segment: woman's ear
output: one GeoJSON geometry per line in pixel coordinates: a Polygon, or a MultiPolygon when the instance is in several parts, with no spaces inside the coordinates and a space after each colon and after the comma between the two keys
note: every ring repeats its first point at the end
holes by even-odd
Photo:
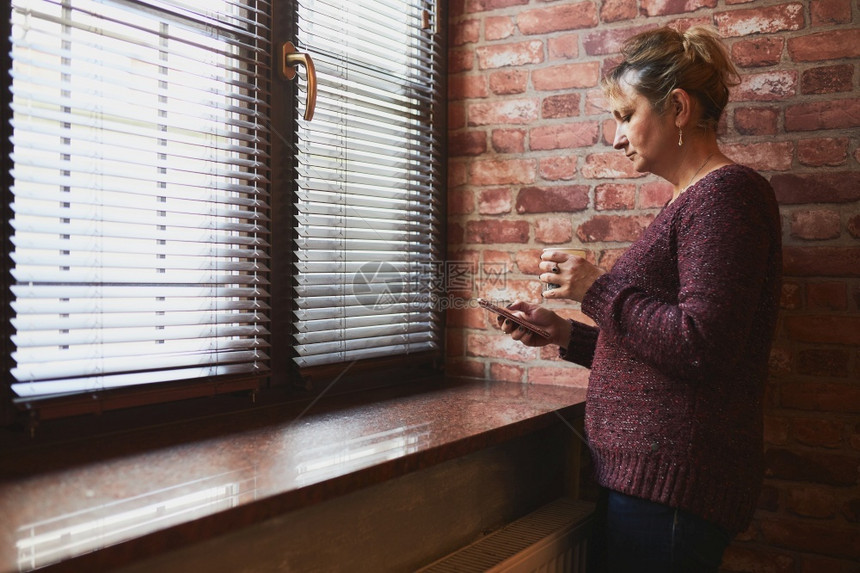
{"type": "Polygon", "coordinates": [[[672,91],[670,98],[670,103],[671,109],[674,115],[674,119],[676,127],[684,127],[689,123],[692,113],[692,99],[687,91],[679,88],[672,91]]]}

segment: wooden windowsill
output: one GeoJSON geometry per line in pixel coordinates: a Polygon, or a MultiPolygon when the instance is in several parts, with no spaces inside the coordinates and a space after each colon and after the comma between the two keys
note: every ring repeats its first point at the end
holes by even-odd
{"type": "Polygon", "coordinates": [[[109,434],[96,439],[59,441],[4,451],[0,463],[0,572],[23,571],[53,563],[56,570],[94,570],[129,563],[142,555],[168,551],[204,540],[493,446],[559,422],[583,416],[585,389],[457,379],[426,381],[417,387],[401,387],[322,399],[318,402],[291,402],[253,406],[239,412],[109,434]]]}

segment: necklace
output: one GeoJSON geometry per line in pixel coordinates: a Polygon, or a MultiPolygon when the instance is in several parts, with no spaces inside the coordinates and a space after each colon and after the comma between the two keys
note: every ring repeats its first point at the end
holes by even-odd
{"type": "Polygon", "coordinates": [[[705,166],[710,160],[713,157],[714,153],[711,153],[705,160],[702,164],[691,177],[683,191],[685,191],[689,188],[693,181],[693,180],[705,166]]]}

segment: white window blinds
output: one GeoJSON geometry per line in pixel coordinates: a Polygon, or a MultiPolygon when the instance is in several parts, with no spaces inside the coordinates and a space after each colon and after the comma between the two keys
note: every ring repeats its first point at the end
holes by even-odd
{"type": "Polygon", "coordinates": [[[25,399],[144,383],[229,375],[259,375],[267,369],[267,128],[265,59],[271,54],[261,20],[270,9],[265,2],[234,0],[12,0],[13,266],[14,392],[25,399]]]}
{"type": "MultiPolygon", "coordinates": [[[[299,119],[297,156],[295,299],[296,363],[301,367],[435,350],[438,346],[439,328],[434,286],[441,254],[440,148],[439,101],[441,50],[435,28],[436,2],[416,0],[298,0],[298,50],[311,54],[316,68],[318,93],[315,116],[309,123],[299,119]]],[[[305,106],[299,101],[299,116],[305,106]]]]}

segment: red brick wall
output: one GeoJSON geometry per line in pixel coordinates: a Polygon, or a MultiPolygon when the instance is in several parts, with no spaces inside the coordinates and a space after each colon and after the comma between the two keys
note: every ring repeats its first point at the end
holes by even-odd
{"type": "MultiPolygon", "coordinates": [[[[786,275],[781,316],[768,385],[766,420],[767,485],[754,524],[728,551],[725,570],[767,572],[857,571],[860,558],[860,354],[860,33],[860,7],[855,0],[767,1],[757,0],[608,0],[602,1],[454,0],[450,3],[449,114],[449,260],[469,263],[476,272],[473,294],[495,299],[541,300],[536,266],[541,248],[553,245],[584,246],[596,263],[608,267],[653,218],[672,191],[662,180],[634,173],[623,155],[611,148],[613,125],[597,85],[600,76],[616,57],[620,42],[634,32],[661,24],[711,23],[721,31],[743,75],[721,126],[723,149],[736,160],[754,167],[771,180],[781,203],[786,275]]],[[[455,373],[531,383],[585,385],[588,371],[559,362],[554,351],[529,349],[502,337],[481,309],[449,311],[447,336],[448,370],[455,373]]],[[[567,306],[563,313],[582,318],[577,308],[567,306]]]]}

